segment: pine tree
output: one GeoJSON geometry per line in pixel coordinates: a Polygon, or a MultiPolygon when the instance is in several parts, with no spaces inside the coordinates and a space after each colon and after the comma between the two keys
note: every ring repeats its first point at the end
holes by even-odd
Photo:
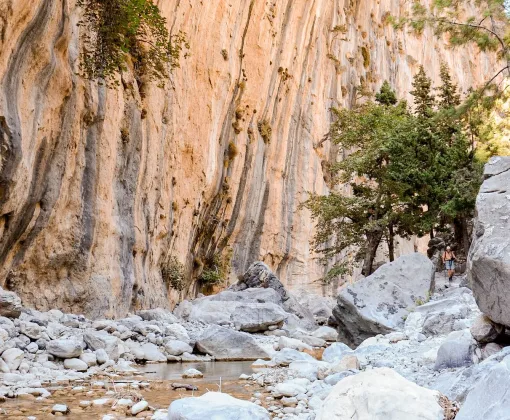
{"type": "Polygon", "coordinates": [[[388,81],[385,80],[379,92],[375,94],[376,102],[382,105],[395,105],[397,102],[397,97],[395,91],[393,91],[388,81]]]}
{"type": "Polygon", "coordinates": [[[438,107],[441,109],[450,109],[460,105],[460,96],[457,85],[453,83],[450,74],[449,68],[446,63],[442,62],[440,69],[440,78],[442,83],[438,90],[439,90],[439,95],[438,107]]]}
{"type": "Polygon", "coordinates": [[[435,104],[435,98],[432,92],[432,81],[426,74],[423,65],[421,65],[418,72],[413,79],[412,85],[414,89],[409,93],[414,96],[415,114],[418,116],[425,118],[430,118],[433,113],[433,111],[435,104]]]}

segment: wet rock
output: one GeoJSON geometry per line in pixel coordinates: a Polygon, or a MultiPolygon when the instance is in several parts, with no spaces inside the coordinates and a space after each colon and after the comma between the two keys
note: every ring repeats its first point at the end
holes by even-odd
{"type": "Polygon", "coordinates": [[[255,360],[261,358],[268,358],[269,356],[265,350],[259,345],[251,335],[243,332],[239,332],[226,328],[214,325],[211,325],[201,334],[196,343],[196,348],[201,352],[214,356],[216,360],[255,360]]]}
{"type": "Polygon", "coordinates": [[[19,318],[22,309],[21,300],[17,294],[13,292],[4,290],[5,289],[0,288],[0,316],[12,318],[19,318]]]}
{"type": "Polygon", "coordinates": [[[432,391],[421,387],[405,379],[389,368],[381,368],[368,371],[352,376],[346,377],[336,384],[327,397],[317,416],[317,420],[328,420],[332,418],[345,419],[398,420],[406,419],[421,420],[444,420],[444,410],[439,403],[440,394],[436,391],[432,391]]]}
{"type": "Polygon", "coordinates": [[[67,405],[63,404],[55,404],[52,408],[51,410],[52,414],[58,413],[67,414],[70,412],[70,411],[67,405]]]}
{"type": "Polygon", "coordinates": [[[47,343],[46,349],[48,353],[52,355],[63,359],[79,357],[83,351],[81,342],[75,339],[57,339],[51,341],[47,343]]]}
{"type": "Polygon", "coordinates": [[[131,414],[133,415],[137,415],[137,414],[142,412],[146,410],[147,409],[149,405],[147,401],[143,400],[142,400],[132,406],[131,410],[131,414]]]}
{"type": "Polygon", "coordinates": [[[333,312],[338,324],[339,340],[352,346],[356,346],[369,337],[379,334],[386,334],[402,327],[404,317],[421,302],[427,301],[429,294],[433,292],[435,268],[430,260],[422,254],[416,253],[405,255],[390,263],[385,264],[370,276],[361,280],[346,288],[338,295],[337,304],[333,312]]]}
{"type": "Polygon", "coordinates": [[[490,320],[487,316],[480,315],[475,321],[471,327],[470,331],[474,339],[480,343],[489,343],[495,341],[499,335],[503,333],[504,329],[503,325],[496,324],[490,320]]]}
{"type": "Polygon", "coordinates": [[[190,368],[183,372],[182,377],[185,378],[201,378],[204,376],[203,373],[196,369],[190,368]]]}
{"type": "Polygon", "coordinates": [[[209,392],[200,397],[182,398],[171,403],[168,412],[168,420],[198,420],[211,419],[215,418],[225,420],[269,420],[270,418],[268,411],[262,407],[250,402],[237,399],[227,394],[213,392],[209,392]]]}

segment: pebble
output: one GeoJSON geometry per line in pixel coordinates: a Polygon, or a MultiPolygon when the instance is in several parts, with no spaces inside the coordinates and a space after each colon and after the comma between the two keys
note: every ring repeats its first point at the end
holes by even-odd
{"type": "Polygon", "coordinates": [[[147,401],[143,400],[133,405],[131,409],[131,414],[136,415],[144,411],[148,408],[149,405],[147,401]]]}

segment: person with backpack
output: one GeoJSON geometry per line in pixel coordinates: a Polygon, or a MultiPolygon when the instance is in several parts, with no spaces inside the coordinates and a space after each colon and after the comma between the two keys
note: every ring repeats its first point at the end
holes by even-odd
{"type": "Polygon", "coordinates": [[[442,259],[445,266],[446,271],[447,269],[449,281],[452,281],[453,276],[455,272],[455,263],[456,257],[450,246],[447,246],[446,250],[443,254],[442,259]]]}

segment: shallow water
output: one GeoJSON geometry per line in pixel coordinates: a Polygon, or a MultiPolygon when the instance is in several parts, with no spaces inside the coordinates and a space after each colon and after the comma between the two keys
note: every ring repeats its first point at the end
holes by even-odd
{"type": "Polygon", "coordinates": [[[154,364],[148,364],[135,367],[148,379],[156,379],[174,381],[182,381],[181,376],[184,371],[191,368],[199,370],[204,374],[204,378],[196,381],[202,381],[213,382],[221,379],[226,381],[231,380],[238,379],[242,373],[250,375],[254,372],[251,366],[253,362],[249,361],[218,362],[204,362],[182,363],[154,364]]]}

